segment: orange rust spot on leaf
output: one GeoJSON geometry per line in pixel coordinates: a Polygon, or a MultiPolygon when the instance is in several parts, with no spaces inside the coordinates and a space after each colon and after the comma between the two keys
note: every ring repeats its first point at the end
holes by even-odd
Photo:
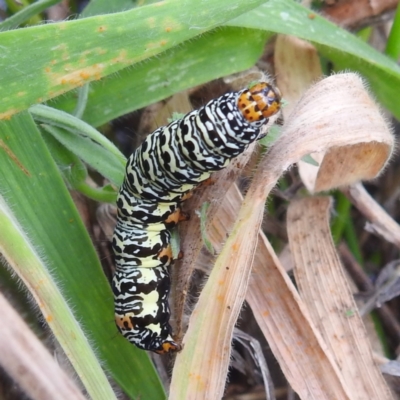
{"type": "Polygon", "coordinates": [[[127,51],[125,50],[121,50],[118,56],[112,59],[113,63],[115,63],[128,62],[127,55],[127,51]]]}
{"type": "Polygon", "coordinates": [[[105,26],[99,26],[97,30],[99,32],[103,32],[107,30],[107,27],[105,26]]]}
{"type": "Polygon", "coordinates": [[[3,113],[0,113],[0,120],[10,120],[12,116],[22,110],[15,109],[11,109],[3,113]]]}
{"type": "Polygon", "coordinates": [[[17,166],[22,172],[28,176],[32,176],[31,175],[29,172],[23,165],[18,158],[12,151],[4,142],[4,141],[0,139],[0,148],[4,150],[8,156],[17,166]]]}
{"type": "Polygon", "coordinates": [[[94,79],[101,79],[101,74],[104,68],[101,64],[95,64],[95,65],[83,68],[79,70],[76,70],[70,73],[58,78],[59,80],[58,84],[65,85],[69,85],[76,86],[83,85],[87,80],[94,79]]]}
{"type": "Polygon", "coordinates": [[[81,78],[86,80],[90,78],[90,76],[87,72],[83,71],[80,73],[80,76],[81,78]]]}
{"type": "Polygon", "coordinates": [[[51,72],[51,68],[50,67],[46,67],[45,70],[46,73],[50,73],[51,72]]]}
{"type": "Polygon", "coordinates": [[[167,32],[171,32],[172,30],[172,28],[170,27],[166,27],[165,30],[167,32]]]}
{"type": "Polygon", "coordinates": [[[163,40],[160,42],[161,46],[165,46],[168,42],[167,40],[163,40]]]}

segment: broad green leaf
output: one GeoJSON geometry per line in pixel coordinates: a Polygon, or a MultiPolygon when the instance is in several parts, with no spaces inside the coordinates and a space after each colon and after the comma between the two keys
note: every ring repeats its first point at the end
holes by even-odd
{"type": "Polygon", "coordinates": [[[256,9],[226,23],[231,26],[244,27],[297,36],[313,43],[324,56],[334,62],[336,68],[357,71],[361,73],[369,82],[374,92],[382,104],[390,110],[400,120],[400,105],[398,98],[400,83],[400,67],[393,61],[350,33],[312,12],[308,9],[291,0],[270,0],[256,9]]]}
{"type": "Polygon", "coordinates": [[[139,7],[161,1],[159,0],[120,0],[116,1],[104,0],[91,0],[79,17],[86,18],[90,16],[102,14],[112,13],[124,11],[128,10],[134,7],[139,7]]]}
{"type": "Polygon", "coordinates": [[[0,119],[5,119],[35,103],[40,103],[89,82],[119,71],[133,64],[147,59],[208,31],[262,4],[266,0],[221,0],[217,2],[210,0],[199,2],[191,0],[167,0],[162,2],[136,8],[129,11],[43,25],[0,33],[0,91],[3,95],[0,99],[0,119]]]}
{"type": "MultiPolygon", "coordinates": [[[[117,76],[110,76],[99,82],[94,82],[91,86],[88,106],[83,118],[91,124],[98,126],[116,117],[137,109],[188,88],[228,74],[242,70],[254,64],[261,51],[264,41],[268,37],[275,33],[294,35],[313,42],[324,55],[333,61],[338,69],[351,69],[360,72],[368,79],[378,99],[400,119],[400,106],[397,100],[397,89],[400,85],[400,68],[392,61],[353,35],[291,0],[271,0],[257,8],[227,23],[231,28],[220,28],[163,53],[144,64],[136,64],[134,68],[125,69],[117,76]],[[242,27],[253,28],[244,31],[242,27]]],[[[75,100],[72,93],[56,99],[55,106],[70,111],[74,110],[75,100]]]]}
{"type": "MultiPolygon", "coordinates": [[[[92,345],[103,366],[132,398],[161,399],[165,397],[162,387],[147,354],[137,349],[117,333],[113,320],[113,301],[110,286],[105,277],[93,246],[59,173],[29,113],[21,113],[8,121],[0,122],[0,193],[21,229],[29,239],[34,251],[45,261],[46,269],[43,273],[50,274],[65,299],[75,318],[80,324],[81,330],[85,333],[87,342],[92,345]]],[[[85,381],[98,378],[101,374],[96,372],[97,366],[87,359],[82,351],[78,363],[83,366],[88,363],[89,372],[81,379],[85,381]]],[[[79,339],[70,331],[69,321],[62,328],[68,333],[71,343],[79,339]]],[[[4,245],[9,233],[2,226],[0,241],[4,245]]],[[[112,399],[105,390],[102,396],[93,398],[112,399]]],[[[6,260],[12,265],[14,260],[6,260]]],[[[64,323],[57,319],[58,324],[64,323]]],[[[54,313],[51,318],[57,318],[54,313]]]]}
{"type": "MultiPolygon", "coordinates": [[[[243,70],[252,66],[261,55],[267,38],[267,34],[257,30],[228,28],[219,29],[196,38],[161,54],[156,58],[152,58],[145,63],[136,64],[134,68],[123,69],[118,75],[112,75],[98,82],[93,82],[90,86],[88,103],[82,118],[91,125],[99,126],[117,117],[165,98],[175,93],[226,75],[243,70]]],[[[51,105],[69,112],[74,110],[76,102],[75,94],[71,92],[64,96],[58,97],[51,105]]]]}

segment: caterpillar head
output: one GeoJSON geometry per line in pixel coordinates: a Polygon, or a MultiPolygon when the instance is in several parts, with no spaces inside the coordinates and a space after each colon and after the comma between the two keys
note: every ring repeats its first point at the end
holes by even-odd
{"type": "Polygon", "coordinates": [[[272,85],[266,82],[260,82],[250,88],[243,91],[238,98],[238,107],[247,121],[252,122],[257,122],[270,117],[277,113],[280,109],[281,105],[281,94],[278,88],[273,87],[272,85]]]}
{"type": "Polygon", "coordinates": [[[158,354],[164,354],[178,352],[182,350],[182,345],[179,344],[172,340],[165,340],[158,349],[152,350],[158,354]]]}

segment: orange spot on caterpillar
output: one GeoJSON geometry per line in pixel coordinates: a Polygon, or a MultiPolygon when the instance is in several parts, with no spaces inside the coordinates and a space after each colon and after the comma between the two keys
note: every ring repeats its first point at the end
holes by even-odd
{"type": "Polygon", "coordinates": [[[46,320],[48,323],[53,321],[53,316],[49,315],[46,317],[46,320]]]}
{"type": "Polygon", "coordinates": [[[162,249],[158,254],[157,257],[160,259],[164,257],[168,257],[167,258],[172,260],[173,257],[172,250],[171,246],[167,246],[167,247],[162,249]]]}
{"type": "Polygon", "coordinates": [[[131,320],[131,317],[135,317],[133,313],[128,313],[124,315],[121,315],[115,314],[115,321],[117,326],[121,329],[133,329],[134,327],[134,325],[131,320]]]}

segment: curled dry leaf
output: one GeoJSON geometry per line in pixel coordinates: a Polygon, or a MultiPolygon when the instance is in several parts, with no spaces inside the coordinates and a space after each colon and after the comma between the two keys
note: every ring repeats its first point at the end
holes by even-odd
{"type": "MultiPolygon", "coordinates": [[[[325,352],[326,346],[317,330],[312,322],[308,312],[297,291],[265,236],[260,230],[259,234],[255,258],[246,296],[246,300],[251,308],[257,322],[290,385],[302,399],[345,399],[349,398],[343,388],[340,373],[331,356],[325,352]]],[[[215,217],[208,237],[215,243],[221,243],[226,234],[227,220],[233,224],[242,202],[243,198],[237,187],[233,185],[227,194],[219,212],[215,217]]]]}
{"type": "MultiPolygon", "coordinates": [[[[219,256],[190,319],[189,328],[184,340],[185,349],[177,356],[171,384],[170,397],[176,399],[183,398],[187,399],[218,398],[222,397],[230,358],[230,347],[233,329],[245,296],[257,243],[266,198],[283,172],[291,165],[306,155],[315,152],[327,152],[332,149],[348,146],[361,150],[360,143],[377,143],[378,151],[388,157],[392,152],[393,139],[389,130],[381,117],[373,123],[369,116],[377,114],[377,108],[365,91],[362,81],[357,75],[349,73],[329,77],[319,82],[306,93],[289,118],[281,136],[260,164],[241,208],[237,215],[232,231],[219,256]],[[354,115],[368,115],[369,124],[362,125],[354,115]],[[349,107],[352,111],[353,117],[349,120],[340,118],[349,107]]],[[[372,171],[378,171],[375,165],[365,173],[355,168],[348,168],[328,183],[340,186],[362,178],[372,178],[372,171]]],[[[356,160],[363,159],[363,155],[352,152],[356,160]]],[[[343,389],[342,394],[335,398],[347,398],[343,389]]],[[[381,168],[387,160],[380,157],[381,168]]]]}
{"type": "Polygon", "coordinates": [[[354,74],[342,74],[338,80],[333,76],[324,80],[324,85],[316,85],[300,100],[287,125],[285,131],[288,138],[291,134],[309,136],[306,131],[313,130],[318,136],[318,147],[308,144],[316,149],[310,152],[313,158],[320,163],[318,167],[300,162],[300,174],[309,191],[316,192],[347,185],[362,180],[375,178],[382,169],[390,157],[394,144],[393,136],[378,108],[365,89],[362,79],[354,74]]]}
{"type": "Polygon", "coordinates": [[[350,200],[365,217],[370,221],[369,230],[373,230],[374,233],[378,234],[388,241],[400,248],[400,227],[393,218],[389,216],[387,212],[369,195],[361,183],[355,183],[344,190],[345,193],[350,200]]]}

